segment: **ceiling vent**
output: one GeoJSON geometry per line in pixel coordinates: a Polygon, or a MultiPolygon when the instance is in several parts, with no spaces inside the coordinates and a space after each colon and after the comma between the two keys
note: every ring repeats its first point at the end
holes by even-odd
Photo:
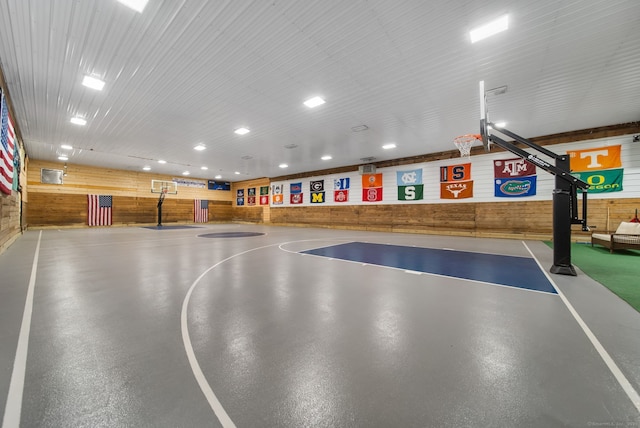
{"type": "Polygon", "coordinates": [[[373,164],[369,164],[365,165],[360,165],[359,168],[359,173],[360,175],[369,174],[375,174],[376,172],[376,166],[373,164]]]}

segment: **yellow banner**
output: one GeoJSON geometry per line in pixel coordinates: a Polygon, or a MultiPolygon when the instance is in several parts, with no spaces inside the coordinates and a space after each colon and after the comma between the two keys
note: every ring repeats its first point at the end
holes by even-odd
{"type": "Polygon", "coordinates": [[[620,155],[621,149],[621,145],[572,151],[566,151],[570,158],[570,169],[573,171],[591,171],[618,168],[622,167],[620,155]]]}

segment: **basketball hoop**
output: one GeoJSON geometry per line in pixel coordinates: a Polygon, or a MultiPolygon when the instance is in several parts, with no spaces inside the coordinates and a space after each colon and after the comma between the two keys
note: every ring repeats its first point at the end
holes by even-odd
{"type": "Polygon", "coordinates": [[[481,135],[475,134],[464,134],[466,135],[459,136],[454,139],[454,143],[459,150],[461,155],[461,157],[466,156],[470,159],[470,154],[471,148],[477,141],[481,141],[482,138],[481,135]]]}

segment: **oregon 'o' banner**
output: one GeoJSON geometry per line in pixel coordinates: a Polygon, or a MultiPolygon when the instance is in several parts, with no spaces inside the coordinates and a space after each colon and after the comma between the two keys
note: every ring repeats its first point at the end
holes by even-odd
{"type": "Polygon", "coordinates": [[[567,151],[570,158],[570,166],[573,175],[589,184],[588,193],[596,193],[617,192],[623,190],[623,172],[621,158],[621,145],[610,146],[581,150],[567,151]]]}

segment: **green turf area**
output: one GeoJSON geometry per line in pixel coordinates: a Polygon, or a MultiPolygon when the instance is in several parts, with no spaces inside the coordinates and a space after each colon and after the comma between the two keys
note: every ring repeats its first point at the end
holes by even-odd
{"type": "MultiPolygon", "coordinates": [[[[571,257],[572,263],[586,274],[609,289],[640,312],[640,251],[628,250],[621,250],[611,253],[605,248],[600,246],[581,243],[573,243],[571,249],[571,257]]],[[[553,247],[552,243],[546,242],[548,246],[553,247]]]]}

